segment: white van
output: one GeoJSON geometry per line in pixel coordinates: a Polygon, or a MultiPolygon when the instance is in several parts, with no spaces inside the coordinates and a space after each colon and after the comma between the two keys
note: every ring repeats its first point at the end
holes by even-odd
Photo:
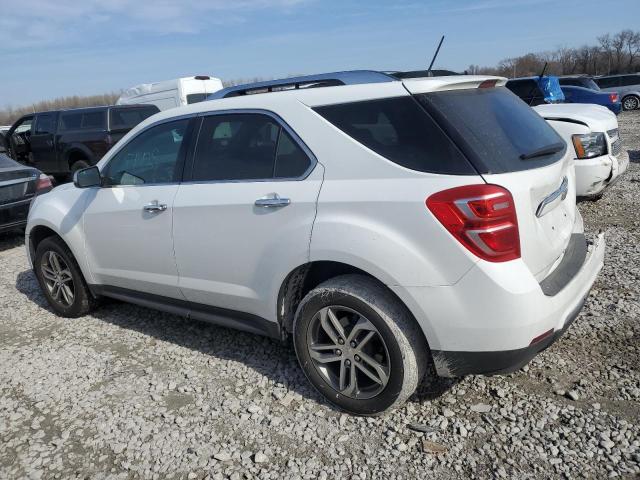
{"type": "Polygon", "coordinates": [[[152,104],[157,106],[161,111],[177,107],[204,101],[208,95],[222,89],[223,85],[220,79],[208,76],[196,76],[194,77],[185,77],[172,80],[158,82],[138,85],[128,89],[121,95],[117,102],[118,105],[127,104],[152,104]]]}

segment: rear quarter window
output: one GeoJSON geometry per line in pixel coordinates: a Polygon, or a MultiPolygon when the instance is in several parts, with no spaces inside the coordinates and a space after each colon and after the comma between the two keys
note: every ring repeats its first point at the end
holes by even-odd
{"type": "Polygon", "coordinates": [[[596,82],[600,88],[608,88],[615,87],[620,85],[619,78],[620,77],[609,77],[605,78],[602,78],[596,79],[596,82]]]}
{"type": "Polygon", "coordinates": [[[332,124],[361,144],[383,157],[403,167],[422,172],[462,175],[471,175],[477,173],[458,148],[447,136],[440,127],[411,96],[365,101],[318,107],[314,110],[332,124]]]}
{"type": "Polygon", "coordinates": [[[544,119],[525,103],[503,86],[495,88],[478,88],[437,92],[417,95],[419,101],[433,117],[437,120],[460,147],[480,173],[493,174],[526,170],[550,165],[563,158],[566,148],[563,140],[544,119]],[[520,157],[553,145],[561,145],[561,149],[555,153],[524,160],[520,157]]]}
{"type": "Polygon", "coordinates": [[[131,129],[154,114],[159,112],[158,108],[154,106],[147,106],[149,107],[127,108],[114,108],[110,110],[110,129],[115,130],[120,130],[131,129]]]}

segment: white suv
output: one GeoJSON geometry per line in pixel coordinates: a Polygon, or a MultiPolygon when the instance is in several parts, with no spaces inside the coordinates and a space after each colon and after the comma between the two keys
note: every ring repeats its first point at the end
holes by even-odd
{"type": "Polygon", "coordinates": [[[578,313],[604,261],[603,236],[588,244],[576,206],[572,160],[564,142],[541,117],[505,88],[502,78],[469,76],[398,80],[359,73],[349,76],[282,82],[273,87],[230,91],[214,100],[156,114],[134,129],[94,167],[78,172],[74,181],[36,199],[29,216],[26,243],[39,282],[54,311],[73,318],[89,313],[100,297],[111,297],[193,318],[284,339],[291,335],[300,364],[313,385],[332,403],[355,414],[377,414],[407,399],[427,373],[449,376],[515,371],[558,338],[578,313]]]}

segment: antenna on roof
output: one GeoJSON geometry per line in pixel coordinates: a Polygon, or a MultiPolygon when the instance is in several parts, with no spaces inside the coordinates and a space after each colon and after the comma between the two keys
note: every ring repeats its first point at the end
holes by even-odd
{"type": "Polygon", "coordinates": [[[544,66],[541,73],[540,72],[539,78],[542,78],[543,77],[548,65],[548,62],[545,62],[544,66]]]}
{"type": "MultiPolygon", "coordinates": [[[[533,94],[537,88],[539,88],[537,84],[535,84],[531,89],[528,96],[532,98],[530,99],[529,103],[529,107],[530,105],[531,107],[534,100],[533,94]]],[[[538,78],[540,80],[542,79],[547,68],[549,62],[545,62],[544,66],[538,78]]]]}
{"type": "Polygon", "coordinates": [[[445,36],[443,35],[441,38],[437,48],[427,71],[427,75],[428,77],[432,76],[431,71],[435,61],[439,53],[442,44],[444,40],[445,36]]]}

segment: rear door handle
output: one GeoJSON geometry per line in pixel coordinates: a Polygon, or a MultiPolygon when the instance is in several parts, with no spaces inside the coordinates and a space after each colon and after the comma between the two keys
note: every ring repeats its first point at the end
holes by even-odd
{"type": "Polygon", "coordinates": [[[153,213],[157,213],[162,212],[167,210],[167,205],[165,204],[159,204],[158,201],[155,201],[149,204],[148,204],[143,207],[145,211],[153,213]]]}
{"type": "Polygon", "coordinates": [[[274,194],[264,197],[260,198],[255,201],[255,206],[267,208],[276,208],[288,206],[292,201],[288,198],[281,198],[278,194],[274,194]]]}

